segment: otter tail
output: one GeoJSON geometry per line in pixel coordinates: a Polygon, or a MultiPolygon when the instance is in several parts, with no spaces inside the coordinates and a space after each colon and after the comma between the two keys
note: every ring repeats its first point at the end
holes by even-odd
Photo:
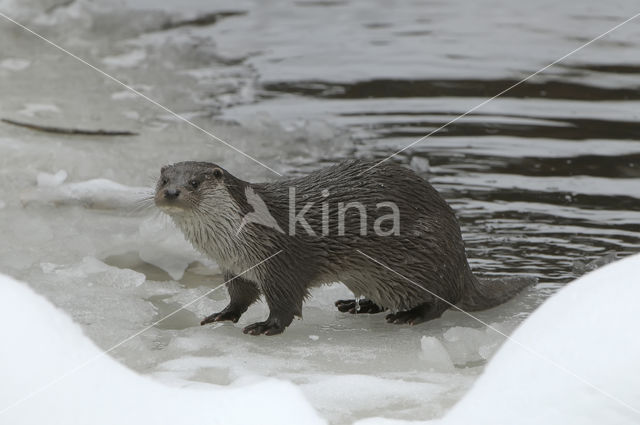
{"type": "Polygon", "coordinates": [[[466,289],[461,301],[456,305],[461,309],[467,311],[477,311],[491,308],[503,303],[510,299],[526,287],[537,282],[537,278],[533,277],[522,276],[515,277],[484,279],[479,279],[473,278],[470,285],[466,289]]]}

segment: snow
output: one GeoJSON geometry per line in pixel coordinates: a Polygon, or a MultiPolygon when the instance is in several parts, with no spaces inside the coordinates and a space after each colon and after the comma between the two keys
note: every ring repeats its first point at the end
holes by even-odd
{"type": "Polygon", "coordinates": [[[123,269],[116,267],[110,266],[95,258],[91,257],[84,257],[81,264],[75,267],[63,267],[50,263],[41,263],[42,270],[46,273],[54,273],[65,278],[80,278],[89,280],[89,285],[92,285],[92,281],[98,279],[103,285],[121,289],[139,286],[144,283],[146,279],[144,274],[128,269],[123,269]]]}
{"type": "Polygon", "coordinates": [[[0,68],[6,69],[12,71],[20,71],[25,69],[29,67],[31,63],[31,61],[25,59],[15,58],[8,58],[0,61],[0,68]]]}
{"type": "MultiPolygon", "coordinates": [[[[640,297],[640,253],[606,266],[580,278],[568,285],[547,301],[525,321],[495,355],[467,395],[441,420],[429,423],[444,425],[481,424],[570,424],[574,425],[637,424],[640,420],[640,341],[637,337],[637,301],[640,297]]],[[[400,424],[404,422],[381,419],[359,420],[358,425],[400,424]]]]}
{"type": "Polygon", "coordinates": [[[105,57],[103,60],[104,63],[111,67],[133,67],[138,65],[146,58],[146,54],[144,50],[140,49],[136,49],[121,55],[105,57]]]}
{"type": "Polygon", "coordinates": [[[111,99],[116,100],[135,99],[139,96],[133,92],[129,90],[124,90],[115,92],[111,95],[111,99]]]}
{"type": "Polygon", "coordinates": [[[60,170],[54,174],[44,172],[38,173],[37,178],[37,185],[40,187],[51,187],[58,186],[64,182],[68,176],[67,172],[64,170],[60,170]]]}
{"type": "Polygon", "coordinates": [[[425,365],[431,370],[449,371],[449,372],[454,370],[454,365],[448,352],[439,340],[439,339],[435,337],[423,336],[421,340],[422,359],[425,365]]]}
{"type": "Polygon", "coordinates": [[[409,167],[419,173],[428,173],[430,168],[430,164],[428,160],[428,159],[416,156],[413,156],[410,161],[409,167]]]}
{"type": "Polygon", "coordinates": [[[61,184],[66,178],[66,172],[62,171],[54,175],[39,173],[37,178],[39,187],[22,195],[21,200],[24,205],[35,203],[51,203],[57,205],[81,205],[92,208],[105,209],[134,209],[143,197],[151,192],[149,188],[126,186],[104,178],[95,179],[79,182],[61,184]]]}
{"type": "Polygon", "coordinates": [[[29,117],[35,117],[44,113],[60,113],[60,109],[56,105],[52,104],[34,103],[28,103],[23,106],[23,109],[19,110],[18,113],[29,117]]]}
{"type": "Polygon", "coordinates": [[[449,353],[454,364],[462,366],[476,362],[488,360],[502,343],[505,339],[498,331],[504,334],[510,334],[510,330],[498,323],[490,323],[491,328],[487,328],[479,329],[467,327],[455,326],[448,329],[443,333],[443,343],[449,353]]]}
{"type": "Polygon", "coordinates": [[[399,379],[385,378],[354,374],[347,374],[331,376],[319,376],[311,374],[306,378],[307,382],[301,383],[301,387],[311,402],[325,413],[331,422],[344,415],[343,411],[348,410],[353,415],[367,416],[372,406],[391,408],[395,406],[410,406],[435,396],[440,390],[439,385],[426,386],[422,383],[399,379]]]}
{"type": "Polygon", "coordinates": [[[209,384],[192,384],[181,388],[168,386],[131,371],[98,349],[68,316],[23,284],[4,275],[0,275],[0,297],[3,301],[0,317],[5,349],[0,350],[0,373],[3,382],[0,388],[0,423],[20,425],[37,423],[60,424],[177,424],[184,423],[245,424],[250,423],[273,424],[293,423],[320,424],[324,423],[293,384],[273,379],[259,379],[251,383],[232,385],[226,388],[209,384]]]}

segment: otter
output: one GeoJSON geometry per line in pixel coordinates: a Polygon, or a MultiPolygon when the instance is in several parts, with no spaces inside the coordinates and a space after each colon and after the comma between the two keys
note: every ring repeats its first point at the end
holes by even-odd
{"type": "Polygon", "coordinates": [[[468,263],[459,225],[453,210],[433,186],[410,169],[391,163],[378,164],[362,160],[350,160],[311,173],[305,176],[264,183],[251,183],[241,180],[216,164],[205,162],[182,162],[162,167],[154,198],[155,204],[170,217],[194,247],[217,262],[223,272],[230,299],[226,308],[203,319],[201,325],[221,321],[237,322],[250,305],[263,295],[270,311],[267,320],[244,327],[243,333],[254,335],[273,335],[282,333],[296,315],[302,317],[302,306],[312,287],[341,281],[359,298],[336,301],[336,307],[343,312],[373,314],[389,310],[386,321],[395,324],[415,324],[438,318],[451,307],[472,311],[487,309],[505,302],[533,281],[529,278],[479,279],[474,276],[468,263]]]}

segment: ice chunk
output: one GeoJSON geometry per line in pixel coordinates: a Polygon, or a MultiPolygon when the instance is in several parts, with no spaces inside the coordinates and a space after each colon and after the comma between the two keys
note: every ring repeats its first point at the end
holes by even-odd
{"type": "Polygon", "coordinates": [[[425,173],[429,172],[430,168],[430,164],[428,160],[428,159],[417,156],[413,156],[410,161],[410,165],[409,163],[410,168],[419,173],[425,173]]]}
{"type": "MultiPolygon", "coordinates": [[[[81,205],[89,208],[104,209],[127,209],[133,211],[139,206],[140,199],[149,194],[149,188],[126,186],[107,179],[94,179],[82,182],[61,184],[53,187],[40,187],[21,196],[21,200],[24,206],[35,203],[52,203],[56,205],[81,205]]],[[[43,180],[47,180],[46,176],[43,180]]]]}
{"type": "Polygon", "coordinates": [[[146,279],[144,274],[128,269],[123,269],[108,265],[97,259],[92,257],[84,257],[82,263],[75,266],[63,267],[50,263],[41,263],[41,268],[44,273],[55,273],[61,276],[72,278],[90,278],[92,282],[98,283],[102,285],[119,288],[135,287],[144,283],[146,279]]]}
{"type": "Polygon", "coordinates": [[[493,323],[490,328],[477,329],[475,328],[454,326],[443,333],[444,345],[448,351],[454,364],[461,365],[467,365],[475,362],[488,360],[506,338],[495,330],[505,334],[509,334],[509,330],[505,329],[502,324],[493,323]]]}
{"type": "Polygon", "coordinates": [[[454,365],[447,351],[437,337],[423,336],[421,339],[421,349],[422,351],[421,356],[426,367],[435,371],[450,371],[454,370],[454,365]]]}
{"type": "Polygon", "coordinates": [[[334,423],[351,423],[354,416],[359,416],[375,407],[376,409],[384,406],[388,408],[400,406],[409,406],[422,404],[443,389],[447,385],[425,383],[396,379],[388,379],[366,375],[350,374],[333,376],[317,375],[308,375],[309,383],[301,385],[304,392],[314,405],[319,407],[328,414],[330,420],[334,423]]]}
{"type": "Polygon", "coordinates": [[[112,67],[123,67],[127,68],[136,66],[146,58],[146,54],[145,50],[141,49],[136,49],[127,53],[119,55],[114,56],[110,56],[103,58],[102,62],[112,67]]]}
{"type": "Polygon", "coordinates": [[[135,99],[139,96],[133,92],[129,90],[124,90],[112,93],[111,98],[111,99],[115,100],[134,99],[135,99]]]}
{"type": "Polygon", "coordinates": [[[8,58],[0,61],[0,68],[6,69],[12,71],[20,71],[25,69],[29,67],[31,63],[31,61],[25,59],[15,58],[8,58]]]}
{"type": "Polygon", "coordinates": [[[288,423],[325,424],[305,399],[300,390],[290,383],[271,379],[262,379],[255,383],[224,388],[213,385],[200,383],[181,388],[164,385],[152,379],[138,375],[99,350],[66,315],[26,286],[4,275],[0,275],[0,297],[3,301],[3,307],[0,311],[0,325],[5,349],[0,350],[0,374],[2,381],[0,388],[0,422],[14,425],[41,423],[63,424],[72,423],[90,423],[95,425],[120,423],[133,424],[153,423],[164,424],[197,423],[208,417],[225,424],[245,424],[254,423],[278,425],[288,423]]]}
{"type": "Polygon", "coordinates": [[[584,262],[580,261],[575,261],[573,268],[573,271],[576,276],[580,276],[586,273],[597,269],[608,264],[612,263],[618,259],[616,252],[610,252],[605,255],[585,264],[584,262]]]}
{"type": "Polygon", "coordinates": [[[196,251],[175,226],[171,220],[164,216],[148,218],[142,222],[139,228],[140,241],[139,254],[142,260],[164,270],[175,280],[181,279],[188,266],[192,263],[198,261],[205,263],[212,263],[205,257],[196,251]]]}
{"type": "Polygon", "coordinates": [[[132,110],[122,111],[123,116],[124,116],[129,119],[134,120],[139,120],[140,118],[140,114],[136,111],[132,110]]]}
{"type": "Polygon", "coordinates": [[[65,170],[60,170],[54,174],[44,172],[38,173],[37,178],[37,185],[40,187],[51,187],[58,186],[63,183],[66,179],[68,175],[65,170]]]}
{"type": "Polygon", "coordinates": [[[31,103],[26,103],[23,109],[17,112],[21,114],[30,117],[34,117],[39,114],[45,112],[59,113],[60,109],[56,105],[50,104],[31,103]]]}

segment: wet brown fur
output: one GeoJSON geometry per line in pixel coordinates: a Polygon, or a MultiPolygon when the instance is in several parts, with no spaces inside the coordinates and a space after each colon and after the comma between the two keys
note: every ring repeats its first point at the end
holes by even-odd
{"type": "MultiPolygon", "coordinates": [[[[386,320],[395,323],[416,323],[436,318],[453,305],[468,310],[478,310],[492,307],[505,301],[532,281],[526,278],[479,280],[473,275],[467,261],[459,225],[452,209],[431,185],[411,170],[387,162],[368,170],[374,163],[353,159],[301,177],[257,184],[242,181],[215,164],[200,162],[185,162],[164,167],[156,191],[156,203],[167,212],[195,247],[215,260],[229,280],[280,250],[278,255],[228,283],[230,303],[224,310],[204,319],[202,324],[222,320],[235,321],[263,294],[270,310],[268,320],[245,327],[245,334],[276,334],[285,330],[295,315],[301,315],[302,305],[312,286],[341,281],[358,296],[366,297],[364,304],[369,312],[392,310],[386,320]],[[243,217],[254,210],[246,198],[248,189],[260,197],[283,232],[275,228],[248,222],[237,235],[243,217]],[[399,208],[399,234],[384,236],[375,234],[374,225],[376,219],[391,212],[390,208],[376,208],[380,202],[394,202],[399,208]],[[289,234],[290,187],[296,188],[296,213],[307,203],[314,203],[304,216],[316,235],[310,235],[300,226],[296,227],[295,235],[289,234]],[[366,235],[361,235],[360,214],[354,209],[347,210],[343,235],[339,235],[338,204],[356,201],[367,207],[366,235]],[[323,203],[329,204],[329,226],[323,230],[323,203]],[[165,194],[180,191],[174,199],[167,200],[165,194]],[[366,256],[376,259],[394,271],[388,270],[366,256]]],[[[340,310],[353,312],[358,308],[353,299],[336,303],[340,310]]]]}

